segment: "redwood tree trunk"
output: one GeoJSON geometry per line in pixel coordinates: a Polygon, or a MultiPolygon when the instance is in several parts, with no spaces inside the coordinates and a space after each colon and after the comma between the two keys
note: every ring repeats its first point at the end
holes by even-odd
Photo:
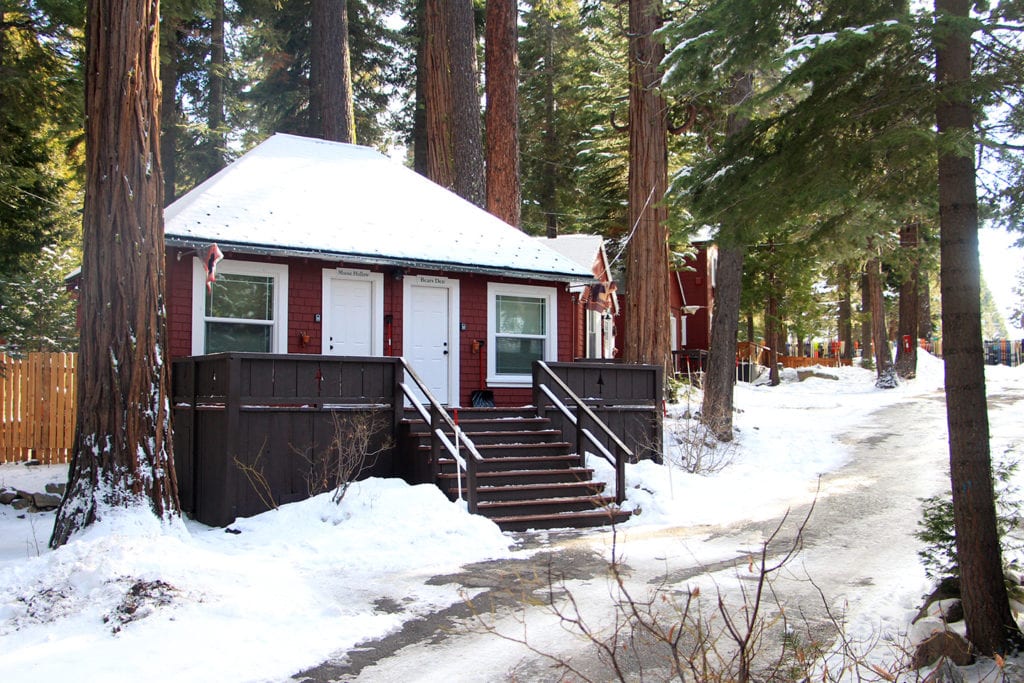
{"type": "MultiPolygon", "coordinates": [[[[702,420],[720,441],[729,441],[733,439],[732,421],[736,355],[744,256],[742,239],[737,233],[736,226],[722,226],[719,235],[718,263],[710,346],[702,407],[702,420]]],[[[752,93],[753,83],[751,74],[737,74],[728,95],[729,104],[735,106],[745,101],[752,93]]],[[[731,113],[727,122],[727,135],[736,135],[748,124],[747,120],[731,113]]]]}
{"type": "Polygon", "coordinates": [[[667,119],[665,102],[660,92],[661,66],[665,46],[654,37],[663,24],[660,3],[656,0],[629,0],[629,60],[630,82],[629,107],[629,179],[628,200],[631,236],[628,245],[626,271],[626,318],[631,329],[626,335],[623,357],[628,362],[661,365],[669,372],[669,259],[666,209],[663,202],[667,187],[667,119]]]}
{"type": "Polygon", "coordinates": [[[224,0],[216,0],[211,35],[211,50],[209,72],[208,128],[209,132],[209,171],[211,175],[225,166],[224,152],[226,144],[224,127],[225,123],[224,105],[225,47],[224,27],[225,23],[225,13],[224,0]]]}
{"type": "Polygon", "coordinates": [[[842,350],[841,355],[844,360],[852,360],[853,356],[851,283],[852,274],[849,266],[845,264],[840,267],[839,278],[839,287],[840,297],[838,309],[838,329],[842,350]]]}
{"type": "Polygon", "coordinates": [[[455,178],[453,142],[453,103],[450,55],[448,48],[448,23],[444,0],[425,0],[423,20],[423,47],[424,55],[423,74],[427,148],[427,177],[447,189],[454,190],[455,178]]]}
{"type": "Polygon", "coordinates": [[[860,285],[861,295],[861,314],[860,335],[862,367],[870,368],[874,366],[873,351],[870,293],[870,288],[866,269],[861,275],[861,281],[860,285]]]}
{"type": "Polygon", "coordinates": [[[159,140],[160,85],[158,72],[159,0],[125,3],[112,0],[89,0],[87,12],[86,47],[86,189],[83,220],[83,251],[77,423],[67,489],[56,516],[50,546],[59,547],[76,531],[103,517],[110,508],[146,505],[160,518],[178,515],[179,508],[170,434],[169,367],[165,360],[165,328],[163,202],[159,140]]]}
{"type": "Polygon", "coordinates": [[[894,385],[892,376],[894,372],[890,347],[886,328],[880,259],[876,257],[869,260],[866,266],[866,276],[871,316],[871,339],[874,346],[874,351],[876,371],[879,386],[890,388],[894,385]]]}
{"type": "Polygon", "coordinates": [[[519,69],[518,46],[518,13],[516,0],[488,0],[486,7],[485,61],[486,69],[486,126],[487,138],[486,179],[487,211],[518,228],[521,221],[521,195],[519,165],[519,125],[518,88],[519,69]]]}
{"type": "Polygon", "coordinates": [[[781,337],[778,316],[778,299],[774,291],[769,294],[765,315],[765,337],[768,348],[769,382],[771,386],[778,386],[781,381],[778,369],[779,342],[781,337]]]}
{"type": "Polygon", "coordinates": [[[909,379],[916,376],[917,352],[917,329],[919,317],[918,293],[920,264],[916,251],[918,244],[918,225],[912,221],[901,227],[900,236],[901,249],[910,254],[906,272],[900,286],[899,297],[899,310],[897,342],[896,371],[900,377],[909,379]],[[911,340],[907,349],[907,339],[911,340]]]}
{"type": "Polygon", "coordinates": [[[316,136],[326,140],[350,143],[356,142],[349,42],[347,0],[312,0],[311,25],[310,100],[310,132],[316,136]]]}
{"type": "Polygon", "coordinates": [[[940,223],[942,327],[948,431],[955,534],[968,639],[981,654],[1007,653],[1020,647],[1024,641],[1010,611],[1003,573],[992,481],[980,309],[980,273],[978,251],[978,208],[973,154],[962,154],[960,140],[974,133],[971,94],[971,35],[968,21],[971,0],[936,0],[936,85],[939,93],[936,116],[940,140],[938,175],[940,223]]]}
{"type": "Polygon", "coordinates": [[[481,124],[480,100],[478,90],[475,25],[472,0],[446,0],[444,4],[448,15],[447,22],[449,28],[447,35],[450,59],[452,90],[452,149],[455,178],[454,191],[465,199],[482,208],[486,208],[487,199],[481,124]]]}
{"type": "Polygon", "coordinates": [[[544,33],[545,46],[544,63],[545,68],[544,97],[545,130],[543,138],[544,162],[542,172],[540,204],[546,219],[546,237],[556,238],[559,232],[557,187],[559,134],[556,121],[555,100],[555,77],[558,72],[554,47],[555,37],[554,21],[549,13],[541,13],[544,33]]]}

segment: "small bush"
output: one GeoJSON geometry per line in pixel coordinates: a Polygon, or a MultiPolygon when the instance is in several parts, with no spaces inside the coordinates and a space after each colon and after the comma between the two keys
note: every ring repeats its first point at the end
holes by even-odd
{"type": "MultiPolygon", "coordinates": [[[[922,517],[915,537],[927,545],[918,553],[928,577],[936,581],[947,576],[959,576],[951,494],[930,497],[922,500],[922,517]]],[[[1011,483],[1019,464],[1017,460],[993,463],[993,478],[997,515],[998,531],[1005,551],[1010,538],[1008,534],[1019,522],[1021,510],[1018,489],[1011,483]]],[[[1019,549],[1020,543],[1010,546],[1019,549]]]]}

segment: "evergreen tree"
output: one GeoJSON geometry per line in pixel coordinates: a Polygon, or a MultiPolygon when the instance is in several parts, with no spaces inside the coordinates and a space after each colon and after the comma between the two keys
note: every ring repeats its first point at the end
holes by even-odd
{"type": "Polygon", "coordinates": [[[67,489],[56,514],[50,545],[55,548],[67,542],[71,535],[105,516],[111,508],[145,506],[163,520],[179,515],[170,426],[169,365],[166,361],[166,312],[164,282],[163,204],[159,145],[158,0],[123,4],[112,0],[88,1],[86,73],[86,189],[83,222],[83,261],[80,303],[82,320],[77,385],[77,421],[67,489]]]}
{"type": "Polygon", "coordinates": [[[23,257],[36,254],[46,245],[61,241],[75,234],[75,208],[80,205],[79,193],[80,149],[82,118],[82,51],[84,47],[81,31],[84,20],[82,3],[71,0],[56,0],[42,4],[21,0],[4,0],[0,5],[0,278],[16,277],[30,262],[23,257]]]}
{"type": "Polygon", "coordinates": [[[66,246],[55,245],[44,247],[38,255],[29,258],[20,273],[0,282],[0,351],[16,355],[38,351],[74,351],[77,347],[76,302],[67,289],[65,277],[73,271],[81,261],[77,250],[66,246]]]}

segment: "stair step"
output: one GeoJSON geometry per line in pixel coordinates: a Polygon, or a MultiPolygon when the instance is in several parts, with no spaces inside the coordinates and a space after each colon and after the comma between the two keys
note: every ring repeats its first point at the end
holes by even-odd
{"type": "Polygon", "coordinates": [[[630,512],[612,508],[575,512],[569,512],[551,515],[540,514],[532,515],[514,515],[490,518],[504,531],[524,531],[534,529],[576,528],[599,526],[603,526],[626,521],[630,516],[630,512]]]}
{"type": "Polygon", "coordinates": [[[614,498],[599,496],[574,496],[554,498],[539,498],[528,500],[498,501],[478,501],[477,512],[489,518],[538,515],[552,515],[575,512],[602,510],[614,502],[614,498]]]}
{"type": "MultiPolygon", "coordinates": [[[[529,500],[541,498],[553,498],[601,495],[605,488],[605,482],[593,481],[574,481],[551,483],[541,483],[500,486],[478,486],[477,492],[480,501],[496,501],[529,500]]],[[[447,490],[449,497],[454,498],[458,496],[458,491],[453,487],[447,490]]],[[[468,490],[463,485],[462,494],[464,498],[468,495],[468,490]]]]}
{"type": "MultiPolygon", "coordinates": [[[[553,429],[538,429],[521,431],[507,430],[486,430],[466,432],[474,444],[478,446],[490,444],[498,444],[507,443],[511,444],[536,443],[563,442],[561,430],[553,429]]],[[[429,445],[429,434],[424,431],[417,433],[413,433],[409,435],[419,440],[419,446],[429,445]]],[[[453,438],[449,431],[448,438],[453,438]]]]}
{"type": "MultiPolygon", "coordinates": [[[[468,419],[460,416],[459,426],[463,431],[471,434],[480,431],[504,431],[513,432],[545,429],[552,423],[549,418],[532,417],[528,418],[496,418],[468,419]]],[[[405,419],[402,423],[408,426],[412,435],[429,433],[429,426],[420,419],[405,419]]],[[[446,430],[449,434],[451,430],[446,430]]]]}
{"type": "MultiPolygon", "coordinates": [[[[500,472],[530,470],[561,470],[576,467],[582,464],[582,460],[578,454],[562,454],[558,455],[516,455],[496,457],[486,457],[475,464],[478,473],[500,472]]],[[[442,472],[454,472],[455,464],[454,459],[442,457],[438,460],[442,472]]]]}
{"type": "MultiPolygon", "coordinates": [[[[593,476],[593,470],[588,468],[574,467],[562,469],[541,469],[477,472],[477,486],[511,486],[528,484],[586,482],[591,480],[593,476]]],[[[438,478],[443,490],[453,489],[456,478],[455,472],[442,472],[438,478]]],[[[464,473],[461,478],[466,479],[464,473]]]]}
{"type": "MultiPolygon", "coordinates": [[[[550,443],[511,443],[475,444],[480,455],[486,460],[499,460],[520,457],[564,457],[569,455],[572,445],[567,442],[552,442],[550,443]]],[[[416,447],[420,453],[430,453],[430,445],[422,444],[416,447]]],[[[441,452],[443,458],[449,452],[442,448],[441,452]]],[[[460,452],[465,455],[466,451],[460,444],[460,452]]]]}

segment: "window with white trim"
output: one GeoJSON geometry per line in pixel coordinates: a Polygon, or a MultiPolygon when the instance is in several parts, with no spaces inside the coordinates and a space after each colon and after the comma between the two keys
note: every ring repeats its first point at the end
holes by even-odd
{"type": "Polygon", "coordinates": [[[217,266],[216,280],[207,288],[205,271],[199,260],[195,258],[193,272],[193,355],[231,351],[243,351],[281,353],[287,353],[287,316],[288,270],[287,265],[239,261],[223,260],[217,266]]]}
{"type": "Polygon", "coordinates": [[[532,363],[536,360],[554,360],[557,356],[557,327],[556,288],[489,283],[488,288],[488,381],[497,384],[527,384],[531,382],[532,363]]]}

